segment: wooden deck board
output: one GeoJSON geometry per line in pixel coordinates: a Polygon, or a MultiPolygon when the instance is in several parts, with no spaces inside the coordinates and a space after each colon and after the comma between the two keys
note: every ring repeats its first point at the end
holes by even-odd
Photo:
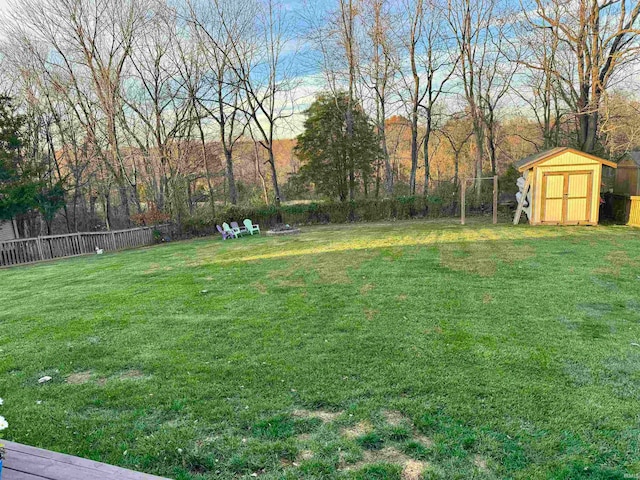
{"type": "Polygon", "coordinates": [[[2,476],[2,480],[150,480],[167,480],[159,477],[118,467],[95,461],[7,441],[3,441],[6,448],[6,456],[2,476]]]}

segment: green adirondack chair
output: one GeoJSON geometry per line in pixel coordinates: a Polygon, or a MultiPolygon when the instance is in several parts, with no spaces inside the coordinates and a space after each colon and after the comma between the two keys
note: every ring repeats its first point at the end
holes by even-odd
{"type": "Polygon", "coordinates": [[[244,219],[243,223],[248,232],[252,235],[253,235],[255,231],[257,234],[260,234],[260,230],[259,225],[251,223],[253,222],[249,219],[244,219]]]}
{"type": "Polygon", "coordinates": [[[239,238],[237,233],[230,227],[228,223],[224,222],[222,225],[224,231],[233,236],[233,238],[239,238]]]}

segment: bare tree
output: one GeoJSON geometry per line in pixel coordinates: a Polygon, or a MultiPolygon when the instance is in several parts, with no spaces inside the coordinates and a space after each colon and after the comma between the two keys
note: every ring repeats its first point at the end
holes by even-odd
{"type": "Polygon", "coordinates": [[[570,105],[577,118],[577,143],[579,148],[587,152],[594,152],[597,148],[600,108],[606,90],[617,74],[625,74],[623,67],[637,58],[638,46],[640,2],[629,0],[600,1],[596,0],[579,0],[575,2],[567,2],[559,0],[535,0],[535,16],[529,15],[531,24],[540,29],[548,29],[558,42],[569,51],[573,61],[541,66],[551,70],[559,82],[564,100],[570,105]]]}
{"type": "Polygon", "coordinates": [[[497,133],[497,120],[496,113],[499,103],[509,91],[510,84],[514,74],[517,63],[509,62],[506,55],[505,38],[507,34],[507,20],[509,14],[497,0],[448,0],[448,20],[459,50],[458,73],[463,93],[473,125],[475,145],[475,162],[476,194],[480,196],[480,188],[485,153],[488,149],[491,171],[497,174],[497,161],[495,140],[497,133]]]}
{"type": "MultiPolygon", "coordinates": [[[[259,144],[267,152],[267,162],[270,166],[275,205],[280,205],[281,195],[278,181],[274,145],[278,129],[285,120],[293,115],[295,108],[295,100],[292,95],[296,80],[292,74],[293,56],[287,49],[291,43],[290,20],[283,6],[274,0],[265,0],[256,4],[249,1],[235,3],[248,18],[255,18],[257,22],[251,24],[254,28],[241,29],[238,35],[236,22],[224,15],[219,16],[224,31],[232,40],[224,47],[219,46],[219,51],[228,59],[227,66],[233,71],[242,91],[243,103],[239,106],[243,112],[253,123],[254,131],[259,140],[259,144]]],[[[221,0],[214,0],[220,5],[221,0]]]]}
{"type": "Polygon", "coordinates": [[[444,6],[436,0],[403,0],[403,15],[406,20],[404,26],[398,33],[407,59],[400,71],[404,86],[404,91],[400,93],[407,107],[408,116],[411,124],[411,168],[409,181],[410,193],[415,195],[417,188],[417,171],[419,167],[419,154],[421,144],[423,149],[424,169],[424,180],[423,195],[428,192],[430,171],[429,158],[430,141],[435,125],[437,106],[447,84],[453,77],[458,56],[456,49],[452,47],[450,33],[444,6]]]}
{"type": "Polygon", "coordinates": [[[392,23],[395,19],[389,0],[364,0],[362,7],[363,11],[359,18],[366,33],[365,39],[366,43],[360,50],[361,58],[358,67],[362,80],[367,88],[373,93],[375,108],[375,122],[380,140],[385,173],[385,193],[390,196],[393,192],[394,178],[387,143],[386,127],[387,113],[392,94],[395,81],[395,75],[398,66],[397,51],[392,30],[392,23]]]}

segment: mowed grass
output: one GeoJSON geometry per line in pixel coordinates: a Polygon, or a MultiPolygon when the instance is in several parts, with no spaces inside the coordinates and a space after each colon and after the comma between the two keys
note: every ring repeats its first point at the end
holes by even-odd
{"type": "Polygon", "coordinates": [[[286,238],[254,237],[225,242],[212,238],[0,271],[0,396],[6,400],[1,412],[10,422],[7,439],[178,479],[276,478],[437,479],[619,479],[640,476],[640,232],[625,227],[569,228],[474,225],[464,227],[440,222],[403,222],[306,228],[300,236],[286,238]],[[44,374],[53,377],[49,383],[37,384],[44,374]]]}

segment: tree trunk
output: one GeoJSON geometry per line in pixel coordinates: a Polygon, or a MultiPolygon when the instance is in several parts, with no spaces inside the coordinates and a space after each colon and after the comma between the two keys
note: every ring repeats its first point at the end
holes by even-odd
{"type": "Polygon", "coordinates": [[[424,167],[424,180],[423,195],[426,197],[428,194],[429,189],[430,171],[430,158],[429,154],[430,132],[430,128],[427,124],[427,131],[424,140],[423,145],[424,167]]]}
{"type": "Polygon", "coordinates": [[[233,168],[232,152],[229,148],[225,148],[224,152],[226,164],[226,174],[228,182],[229,190],[229,196],[230,202],[235,206],[238,202],[238,197],[233,168]]]}
{"type": "Polygon", "coordinates": [[[275,205],[279,207],[281,203],[280,191],[278,183],[277,174],[275,163],[275,157],[274,157],[272,144],[269,144],[269,147],[267,148],[268,154],[268,158],[269,158],[268,162],[271,168],[272,182],[274,193],[275,198],[274,199],[275,205]]]}
{"type": "Polygon", "coordinates": [[[411,120],[411,167],[409,183],[410,195],[415,195],[416,191],[416,181],[418,161],[418,144],[417,140],[418,136],[418,122],[417,105],[414,105],[414,109],[412,113],[411,120]]]}
{"type": "Polygon", "coordinates": [[[130,209],[129,202],[128,193],[126,185],[122,184],[119,187],[119,191],[122,211],[125,218],[126,225],[128,226],[130,221],[130,209]]]}

